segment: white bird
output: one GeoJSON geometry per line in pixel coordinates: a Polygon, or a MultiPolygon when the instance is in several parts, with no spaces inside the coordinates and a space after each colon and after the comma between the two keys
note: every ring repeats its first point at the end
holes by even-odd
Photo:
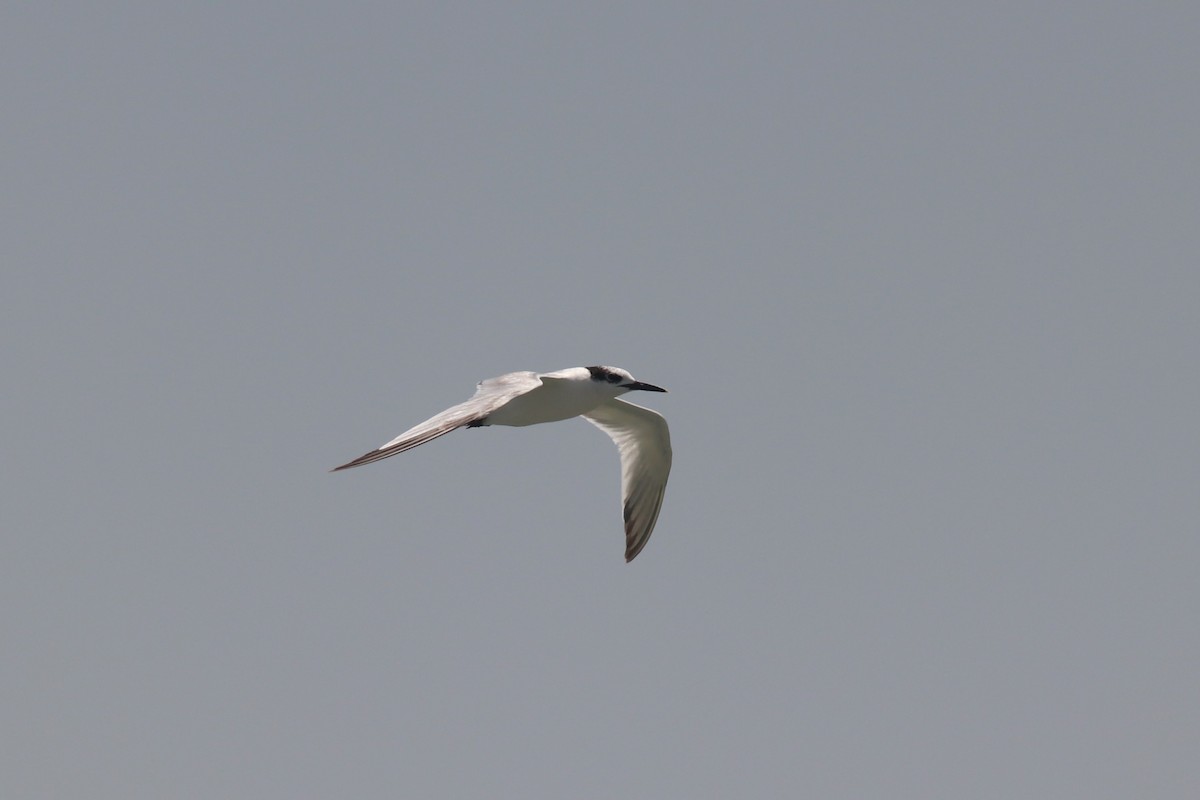
{"type": "Polygon", "coordinates": [[[336,471],[364,465],[408,450],[463,427],[473,428],[492,425],[521,426],[557,421],[581,416],[608,434],[619,450],[622,472],[622,497],[626,539],[625,561],[631,561],[646,546],[659,514],[672,461],[669,431],[664,417],[651,410],[616,398],[632,390],[667,392],[662,388],[635,380],[625,369],[603,366],[569,368],[550,373],[514,372],[479,382],[474,396],[413,427],[382,446],[330,471],[336,471]]]}

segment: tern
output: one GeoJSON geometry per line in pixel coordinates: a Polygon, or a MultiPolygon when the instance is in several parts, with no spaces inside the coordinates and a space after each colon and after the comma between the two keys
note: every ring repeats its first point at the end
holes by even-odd
{"type": "Polygon", "coordinates": [[[461,428],[471,428],[498,425],[522,427],[581,416],[607,434],[617,446],[620,455],[623,514],[626,538],[625,561],[632,561],[646,545],[659,515],[673,458],[667,421],[657,412],[617,398],[631,391],[667,392],[663,388],[635,380],[627,370],[609,366],[573,367],[549,373],[515,372],[480,381],[473,398],[449,408],[410,429],[376,449],[331,470],[335,472],[371,463],[406,451],[461,428]]]}

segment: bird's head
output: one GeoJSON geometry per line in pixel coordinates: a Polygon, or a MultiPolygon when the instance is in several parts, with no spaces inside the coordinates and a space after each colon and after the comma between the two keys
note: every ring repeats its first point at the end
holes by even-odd
{"type": "Polygon", "coordinates": [[[614,396],[637,390],[659,392],[666,392],[667,390],[658,386],[638,381],[627,371],[621,368],[605,366],[591,366],[586,368],[591,375],[591,380],[610,387],[615,390],[614,396]]]}

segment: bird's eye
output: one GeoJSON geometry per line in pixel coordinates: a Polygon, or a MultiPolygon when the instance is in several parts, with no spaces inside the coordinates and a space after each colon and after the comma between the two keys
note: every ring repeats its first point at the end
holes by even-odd
{"type": "Polygon", "coordinates": [[[607,377],[607,381],[610,383],[616,383],[620,381],[620,376],[613,374],[609,374],[607,377]]]}

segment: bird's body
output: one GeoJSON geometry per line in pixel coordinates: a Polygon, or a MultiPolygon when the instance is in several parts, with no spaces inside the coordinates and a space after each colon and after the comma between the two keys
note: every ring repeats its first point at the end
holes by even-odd
{"type": "Polygon", "coordinates": [[[475,396],[412,428],[381,447],[334,469],[341,470],[366,464],[400,453],[462,427],[507,426],[520,427],[582,416],[610,436],[620,451],[622,470],[622,490],[626,536],[626,561],[632,560],[645,545],[657,520],[672,460],[669,432],[665,419],[655,412],[616,398],[632,390],[666,392],[659,387],[635,381],[627,371],[613,367],[594,366],[570,368],[549,373],[515,372],[479,382],[475,396]]]}
{"type": "MultiPolygon", "coordinates": [[[[512,388],[524,388],[523,392],[514,396],[487,416],[485,424],[517,427],[569,419],[584,414],[601,402],[612,397],[609,384],[567,375],[571,370],[563,370],[558,373],[537,374],[530,372],[519,372],[493,379],[504,392],[512,388]]],[[[481,388],[490,382],[483,381],[481,388]]]]}

